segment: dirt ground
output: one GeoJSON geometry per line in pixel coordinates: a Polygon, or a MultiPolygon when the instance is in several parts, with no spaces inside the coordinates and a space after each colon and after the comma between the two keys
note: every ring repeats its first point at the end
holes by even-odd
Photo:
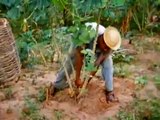
{"type": "MultiPolygon", "coordinates": [[[[39,114],[45,116],[42,120],[44,119],[51,120],[106,120],[109,118],[116,119],[115,115],[116,115],[121,107],[124,107],[132,102],[134,98],[138,96],[142,98],[147,98],[146,92],[150,91],[157,96],[159,96],[159,93],[155,86],[153,82],[149,82],[144,88],[137,92],[137,86],[135,83],[135,77],[142,75],[148,75],[150,80],[153,75],[159,72],[160,64],[160,52],[151,47],[146,46],[149,44],[158,44],[154,41],[159,40],[159,36],[155,38],[138,38],[141,39],[146,39],[145,49],[143,46],[134,44],[128,44],[128,40],[123,40],[123,48],[128,49],[128,53],[134,56],[135,60],[133,64],[131,64],[128,70],[131,72],[131,75],[124,77],[114,77],[114,84],[115,94],[118,98],[120,102],[112,103],[106,103],[104,100],[105,96],[104,95],[104,81],[99,77],[95,77],[90,83],[88,87],[88,91],[82,99],[77,101],[75,98],[71,98],[68,93],[68,89],[59,92],[53,97],[49,97],[49,100],[43,102],[39,104],[39,114]],[[155,64],[158,65],[158,68],[154,67],[155,64]]],[[[28,97],[31,99],[37,99],[37,96],[40,89],[47,85],[52,81],[55,80],[56,70],[49,70],[43,67],[40,67],[35,70],[22,70],[22,74],[20,80],[16,83],[11,86],[10,87],[12,91],[12,95],[8,100],[6,97],[6,93],[1,87],[0,92],[0,120],[26,120],[26,118],[22,117],[22,113],[25,109],[24,104],[25,106],[25,98],[28,97]]]]}
{"type": "MultiPolygon", "coordinates": [[[[62,111],[63,117],[64,120],[68,120],[72,119],[79,120],[94,120],[101,119],[106,117],[110,117],[114,115],[118,112],[119,107],[123,106],[132,101],[134,93],[135,86],[132,80],[120,78],[114,78],[115,84],[115,93],[119,99],[119,102],[115,103],[106,103],[104,100],[105,96],[104,95],[104,90],[103,85],[104,87],[104,82],[101,80],[95,78],[90,84],[88,88],[88,92],[81,101],[78,102],[78,101],[73,98],[70,98],[69,94],[68,93],[68,89],[63,90],[58,93],[46,103],[45,102],[41,104],[41,113],[46,116],[49,120],[56,120],[56,118],[54,118],[54,111],[62,111]]],[[[19,113],[22,111],[24,103],[24,99],[26,95],[28,95],[32,98],[36,98],[37,93],[38,95],[38,90],[46,83],[43,83],[49,81],[54,78],[55,78],[54,73],[47,73],[49,74],[45,74],[43,78],[40,78],[36,79],[36,82],[34,86],[31,81],[25,80],[21,80],[16,84],[12,87],[13,92],[13,96],[11,99],[7,100],[1,101],[0,106],[0,115],[2,120],[14,120],[12,119],[17,120],[19,119],[21,114],[19,113]],[[11,109],[11,113],[7,113],[7,109],[11,109]]]]}

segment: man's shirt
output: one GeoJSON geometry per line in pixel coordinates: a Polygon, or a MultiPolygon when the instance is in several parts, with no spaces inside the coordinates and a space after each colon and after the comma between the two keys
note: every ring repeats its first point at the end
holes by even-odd
{"type": "MultiPolygon", "coordinates": [[[[84,24],[88,27],[88,26],[92,26],[90,27],[96,31],[97,23],[95,22],[88,22],[84,24]]],[[[99,24],[98,27],[98,35],[102,35],[105,31],[105,27],[99,24]]]]}
{"type": "MultiPolygon", "coordinates": [[[[95,22],[90,22],[92,23],[88,22],[84,24],[88,27],[89,26],[96,31],[97,25],[97,23],[95,22]]],[[[98,36],[102,35],[105,31],[105,27],[99,24],[98,29],[98,36]]],[[[92,51],[94,42],[95,39],[92,39],[94,40],[90,40],[92,41],[86,45],[86,48],[91,49],[92,51]]],[[[96,52],[95,50],[96,56],[99,56],[101,52],[101,51],[98,47],[97,45],[96,48],[96,52]]]]}

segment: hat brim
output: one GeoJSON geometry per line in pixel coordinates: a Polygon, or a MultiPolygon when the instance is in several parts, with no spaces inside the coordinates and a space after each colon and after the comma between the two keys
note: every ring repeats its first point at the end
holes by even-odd
{"type": "Polygon", "coordinates": [[[117,29],[113,27],[110,27],[106,28],[106,29],[103,35],[103,38],[106,45],[113,50],[116,50],[120,48],[121,44],[121,37],[117,29]],[[118,42],[114,43],[112,42],[112,39],[116,40],[118,42]],[[109,31],[109,29],[113,29],[113,31],[109,31]]]}

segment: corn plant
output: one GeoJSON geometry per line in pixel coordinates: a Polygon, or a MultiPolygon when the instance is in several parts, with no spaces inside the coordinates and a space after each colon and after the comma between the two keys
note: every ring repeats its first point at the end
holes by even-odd
{"type": "Polygon", "coordinates": [[[147,76],[140,76],[135,79],[135,84],[139,84],[139,85],[143,86],[147,84],[147,76]]]}
{"type": "Polygon", "coordinates": [[[22,118],[20,119],[24,120],[22,119],[31,120],[47,120],[47,118],[39,114],[40,109],[39,104],[35,103],[37,102],[32,99],[28,97],[24,99],[26,100],[25,101],[24,108],[22,110],[21,115],[22,113],[22,118]]]}
{"type": "Polygon", "coordinates": [[[42,102],[46,100],[46,93],[45,88],[40,88],[40,89],[38,93],[37,98],[39,102],[42,102]]]}
{"type": "Polygon", "coordinates": [[[54,115],[56,120],[62,120],[64,116],[63,111],[59,110],[54,110],[54,115]]]}
{"type": "Polygon", "coordinates": [[[11,99],[13,96],[13,92],[12,87],[9,87],[4,89],[5,98],[7,99],[11,99]]]}

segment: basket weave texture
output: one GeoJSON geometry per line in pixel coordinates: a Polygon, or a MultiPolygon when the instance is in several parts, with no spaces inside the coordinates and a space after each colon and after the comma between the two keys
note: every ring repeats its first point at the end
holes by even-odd
{"type": "Polygon", "coordinates": [[[5,18],[0,18],[0,85],[4,83],[12,81],[18,78],[20,74],[20,67],[21,69],[20,61],[17,49],[15,43],[14,36],[13,36],[11,28],[8,22],[5,18]]]}

